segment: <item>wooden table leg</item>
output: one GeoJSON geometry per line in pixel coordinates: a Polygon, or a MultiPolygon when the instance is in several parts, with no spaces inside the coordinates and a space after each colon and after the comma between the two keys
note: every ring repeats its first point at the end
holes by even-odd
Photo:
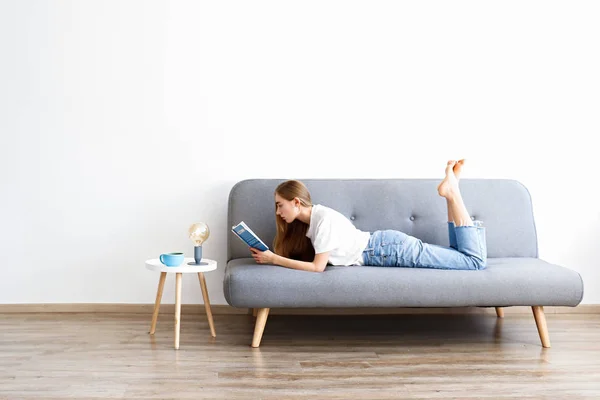
{"type": "Polygon", "coordinates": [[[176,273],[176,293],[175,316],[175,341],[174,343],[175,349],[179,349],[180,327],[181,303],[181,295],[182,277],[182,273],[176,273]]]}
{"type": "Polygon", "coordinates": [[[198,272],[198,276],[200,281],[206,312],[212,337],[216,337],[216,335],[210,304],[208,292],[204,275],[202,272],[198,272]]]}
{"type": "Polygon", "coordinates": [[[165,281],[167,272],[161,272],[155,303],[152,319],[151,328],[149,333],[154,335],[156,326],[159,310],[161,300],[165,281]]]}

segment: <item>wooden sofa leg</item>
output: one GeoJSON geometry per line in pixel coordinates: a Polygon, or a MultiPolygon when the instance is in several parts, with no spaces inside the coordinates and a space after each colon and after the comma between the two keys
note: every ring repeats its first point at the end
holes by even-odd
{"type": "Polygon", "coordinates": [[[496,313],[498,318],[504,318],[504,312],[502,307],[495,307],[496,313]]]}
{"type": "Polygon", "coordinates": [[[259,309],[255,308],[249,308],[248,311],[247,315],[252,315],[253,317],[257,317],[257,310],[259,309]]]}
{"type": "Polygon", "coordinates": [[[259,347],[262,337],[263,333],[266,323],[270,308],[259,308],[257,313],[257,317],[256,321],[254,334],[252,342],[252,347],[256,348],[259,347]]]}
{"type": "Polygon", "coordinates": [[[544,348],[550,348],[551,346],[547,326],[545,316],[543,309],[543,306],[532,306],[532,309],[536,323],[536,324],[541,341],[544,348]]]}

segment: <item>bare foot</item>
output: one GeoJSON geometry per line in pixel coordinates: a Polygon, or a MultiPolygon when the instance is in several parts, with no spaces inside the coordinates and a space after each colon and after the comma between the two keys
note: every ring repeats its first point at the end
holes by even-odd
{"type": "Polygon", "coordinates": [[[453,197],[455,193],[457,193],[459,188],[458,184],[458,180],[455,175],[453,171],[454,166],[456,165],[456,161],[452,160],[449,160],[445,171],[446,175],[442,182],[438,185],[437,189],[440,196],[447,198],[453,197]]]}
{"type": "Polygon", "coordinates": [[[460,159],[462,160],[457,161],[453,168],[454,175],[456,176],[457,180],[459,180],[463,167],[464,167],[465,159],[460,159]]]}

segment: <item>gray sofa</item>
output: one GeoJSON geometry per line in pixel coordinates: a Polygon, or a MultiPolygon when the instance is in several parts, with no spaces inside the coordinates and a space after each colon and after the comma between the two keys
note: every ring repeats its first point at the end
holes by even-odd
{"type": "MultiPolygon", "coordinates": [[[[230,232],[228,236],[227,264],[223,283],[226,301],[232,306],[255,309],[257,318],[251,347],[259,347],[270,308],[325,307],[496,307],[498,318],[503,316],[502,306],[531,306],[543,347],[551,347],[542,306],[577,306],[583,297],[583,283],[579,274],[573,270],[541,260],[538,256],[537,238],[530,195],[527,189],[517,181],[500,179],[461,179],[460,186],[467,208],[473,219],[483,220],[486,231],[488,258],[487,269],[478,271],[466,271],[414,268],[395,268],[360,266],[328,266],[323,273],[299,271],[278,266],[256,264],[245,244],[230,232]]],[[[302,179],[311,193],[313,203],[332,207],[348,217],[359,229],[370,232],[383,229],[397,229],[419,238],[425,242],[448,246],[446,203],[436,192],[439,179],[366,179],[350,180],[302,179]]],[[[284,179],[254,179],[239,182],[231,189],[228,208],[228,228],[243,220],[271,249],[275,233],[274,189],[284,179]]]]}

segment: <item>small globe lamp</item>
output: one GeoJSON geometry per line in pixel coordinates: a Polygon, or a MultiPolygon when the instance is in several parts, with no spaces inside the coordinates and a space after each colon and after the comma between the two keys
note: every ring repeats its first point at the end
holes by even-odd
{"type": "Polygon", "coordinates": [[[189,231],[189,237],[195,245],[194,250],[194,256],[195,262],[188,263],[188,265],[205,265],[201,263],[202,257],[202,244],[208,239],[210,235],[210,231],[208,225],[202,222],[196,223],[190,226],[189,231]]]}

